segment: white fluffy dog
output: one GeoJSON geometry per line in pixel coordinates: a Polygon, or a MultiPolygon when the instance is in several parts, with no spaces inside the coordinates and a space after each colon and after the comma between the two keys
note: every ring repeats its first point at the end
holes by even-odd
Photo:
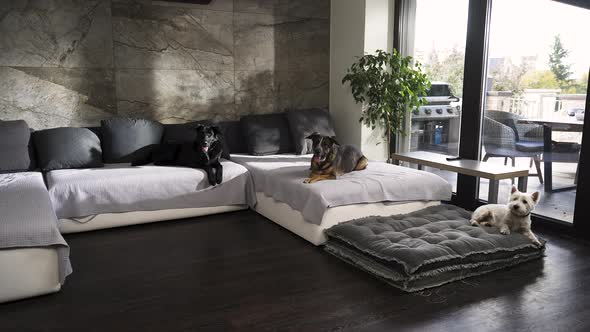
{"type": "Polygon", "coordinates": [[[510,200],[507,205],[495,204],[490,204],[482,206],[475,210],[471,219],[471,225],[477,226],[480,225],[497,227],[501,233],[507,235],[512,231],[521,233],[531,240],[535,245],[540,246],[542,245],[535,235],[531,232],[531,220],[530,216],[537,203],[539,202],[540,196],[539,192],[535,192],[531,194],[521,193],[514,185],[511,190],[510,200]]]}

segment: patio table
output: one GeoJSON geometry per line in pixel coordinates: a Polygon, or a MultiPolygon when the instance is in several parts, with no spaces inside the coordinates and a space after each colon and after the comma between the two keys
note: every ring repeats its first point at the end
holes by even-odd
{"type": "Polygon", "coordinates": [[[559,188],[553,188],[552,179],[552,131],[571,132],[583,132],[583,121],[578,121],[576,120],[570,121],[540,119],[521,119],[517,122],[527,124],[535,124],[543,126],[544,156],[543,155],[545,179],[544,184],[544,191],[549,193],[575,189],[576,185],[559,188]]]}

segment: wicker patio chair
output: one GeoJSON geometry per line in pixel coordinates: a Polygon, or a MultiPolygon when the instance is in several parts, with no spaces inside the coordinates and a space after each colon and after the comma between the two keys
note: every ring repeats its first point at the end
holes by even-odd
{"type": "Polygon", "coordinates": [[[543,133],[543,127],[535,124],[526,124],[518,123],[518,120],[523,119],[523,117],[517,114],[508,112],[489,110],[485,114],[486,116],[511,128],[515,131],[517,142],[532,142],[537,143],[541,148],[542,153],[543,133]]]}
{"type": "Polygon", "coordinates": [[[517,130],[513,129],[512,127],[486,116],[484,120],[484,130],[483,141],[485,152],[483,159],[484,162],[493,157],[501,157],[505,158],[505,165],[508,159],[512,159],[512,166],[515,166],[516,158],[521,157],[531,158],[531,163],[530,168],[534,162],[537,172],[536,174],[531,174],[528,176],[538,176],[540,183],[544,183],[540,165],[543,148],[542,135],[542,127],[541,130],[541,138],[540,142],[533,134],[538,130],[535,128],[528,128],[522,125],[523,135],[529,133],[530,136],[524,136],[532,140],[517,140],[517,130]]]}

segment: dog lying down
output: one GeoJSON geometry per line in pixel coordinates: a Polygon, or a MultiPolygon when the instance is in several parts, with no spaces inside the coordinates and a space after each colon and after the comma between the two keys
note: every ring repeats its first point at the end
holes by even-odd
{"type": "Polygon", "coordinates": [[[531,220],[530,216],[535,207],[538,203],[540,198],[539,192],[535,192],[531,194],[522,193],[514,185],[511,190],[510,200],[507,205],[495,204],[490,204],[479,207],[474,212],[471,218],[471,225],[476,226],[480,225],[497,227],[501,233],[506,235],[515,232],[521,233],[531,240],[536,246],[543,246],[531,230],[531,220]]]}
{"type": "Polygon", "coordinates": [[[305,138],[312,140],[313,145],[313,155],[311,163],[309,178],[305,179],[303,183],[312,183],[324,180],[334,179],[338,176],[354,171],[365,170],[368,164],[368,160],[356,146],[350,145],[340,145],[333,136],[322,136],[316,132],[305,138]]]}
{"type": "Polygon", "coordinates": [[[221,183],[223,178],[223,167],[220,161],[221,156],[223,152],[222,135],[220,128],[216,126],[212,126],[198,125],[195,129],[194,141],[189,141],[179,144],[160,144],[155,148],[151,158],[155,165],[164,166],[178,166],[203,169],[206,172],[209,185],[214,186],[221,183]]]}

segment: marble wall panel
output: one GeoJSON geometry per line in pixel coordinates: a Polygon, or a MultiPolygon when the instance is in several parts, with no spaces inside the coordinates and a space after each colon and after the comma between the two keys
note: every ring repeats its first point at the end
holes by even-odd
{"type": "Polygon", "coordinates": [[[165,123],[175,123],[206,119],[223,119],[236,118],[234,104],[234,76],[233,71],[220,72],[189,70],[122,69],[116,72],[116,82],[118,103],[118,115],[153,119],[165,123]]]}
{"type": "Polygon", "coordinates": [[[279,22],[275,25],[275,39],[274,43],[275,57],[275,70],[282,71],[329,71],[330,47],[330,37],[329,33],[330,27],[329,20],[312,18],[306,19],[281,18],[279,22]]]}
{"type": "Polygon", "coordinates": [[[241,70],[304,71],[315,70],[326,71],[329,67],[329,47],[330,43],[329,34],[329,19],[302,18],[242,13],[236,13],[234,17],[235,41],[235,62],[236,70],[241,70]]]}
{"type": "Polygon", "coordinates": [[[273,16],[269,15],[235,13],[234,16],[234,32],[235,44],[234,48],[235,60],[235,71],[254,70],[264,70],[273,71],[275,67],[275,52],[274,48],[275,34],[274,26],[278,20],[273,16]]]}
{"type": "Polygon", "coordinates": [[[280,110],[290,109],[325,108],[329,107],[329,71],[296,71],[290,72],[280,71],[275,73],[275,83],[279,88],[277,92],[277,98],[278,102],[276,108],[280,110]]]}
{"type": "Polygon", "coordinates": [[[260,114],[271,113],[288,109],[319,108],[328,108],[329,102],[329,72],[297,71],[290,72],[286,71],[236,71],[236,109],[238,114],[260,114]]]}
{"type": "Polygon", "coordinates": [[[14,1],[0,1],[0,66],[63,67],[110,68],[113,64],[112,54],[111,7],[110,1],[106,0],[60,0],[48,1],[42,0],[14,1]]]}
{"type": "MultiPolygon", "coordinates": [[[[198,4],[193,4],[185,2],[172,2],[168,1],[146,0],[139,0],[145,3],[150,4],[161,6],[175,7],[192,8],[212,10],[233,12],[234,6],[234,0],[213,0],[208,4],[204,5],[198,4]]],[[[118,0],[121,1],[132,1],[130,0],[118,0]]]]}
{"type": "Polygon", "coordinates": [[[28,75],[56,84],[85,96],[86,100],[85,103],[109,113],[116,114],[116,98],[114,86],[114,69],[90,68],[57,68],[35,67],[12,67],[28,75]]]}
{"type": "Polygon", "coordinates": [[[233,13],[229,12],[177,7],[166,7],[133,3],[114,3],[113,10],[114,53],[117,68],[189,69],[222,71],[233,70],[233,13]]]}
{"type": "Polygon", "coordinates": [[[25,119],[31,128],[39,129],[66,126],[88,126],[97,125],[101,119],[112,117],[112,114],[88,103],[89,99],[87,95],[74,90],[27,73],[18,69],[7,67],[0,67],[0,119],[6,120],[25,119]]]}
{"type": "Polygon", "coordinates": [[[266,14],[280,16],[285,16],[309,18],[320,18],[329,19],[330,15],[330,0],[299,0],[295,1],[291,0],[235,0],[235,12],[266,14]]]}
{"type": "Polygon", "coordinates": [[[237,119],[243,114],[276,112],[291,108],[328,107],[329,31],[329,0],[214,0],[208,5],[146,0],[2,0],[0,6],[0,120],[25,118],[36,129],[60,126],[84,126],[97,125],[101,119],[117,116],[145,117],[169,123],[206,119],[237,119]]]}
{"type": "Polygon", "coordinates": [[[277,92],[278,88],[275,84],[275,76],[273,71],[267,70],[260,70],[258,71],[236,71],[235,76],[235,100],[237,113],[242,114],[266,114],[275,112],[277,105],[277,92]]]}

